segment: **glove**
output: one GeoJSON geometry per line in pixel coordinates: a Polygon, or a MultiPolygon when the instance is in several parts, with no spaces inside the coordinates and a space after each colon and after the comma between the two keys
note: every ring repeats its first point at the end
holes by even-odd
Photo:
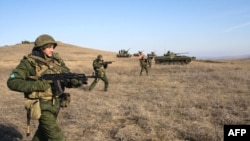
{"type": "Polygon", "coordinates": [[[51,84],[49,84],[53,82],[52,81],[46,80],[38,80],[34,82],[32,86],[32,91],[45,91],[51,87],[51,84]]]}
{"type": "Polygon", "coordinates": [[[75,79],[71,79],[71,83],[72,87],[76,88],[81,86],[82,85],[82,81],[75,79]]]}

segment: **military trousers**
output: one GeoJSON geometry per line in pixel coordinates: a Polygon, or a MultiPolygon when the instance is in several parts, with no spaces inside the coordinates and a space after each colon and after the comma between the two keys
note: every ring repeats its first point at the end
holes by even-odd
{"type": "Polygon", "coordinates": [[[99,77],[94,79],[94,80],[89,87],[90,92],[96,85],[99,81],[100,80],[102,80],[104,83],[104,91],[107,91],[109,84],[109,82],[107,78],[105,73],[104,72],[103,76],[99,76],[99,77]]]}
{"type": "Polygon", "coordinates": [[[32,140],[33,141],[65,141],[65,138],[63,134],[56,121],[57,117],[60,107],[59,99],[55,99],[55,102],[53,106],[51,100],[47,101],[42,101],[40,102],[41,110],[41,116],[39,120],[39,123],[38,128],[32,140]]]}
{"type": "Polygon", "coordinates": [[[146,66],[141,66],[141,69],[140,74],[141,76],[144,70],[146,71],[146,75],[148,75],[148,67],[146,66]]]}

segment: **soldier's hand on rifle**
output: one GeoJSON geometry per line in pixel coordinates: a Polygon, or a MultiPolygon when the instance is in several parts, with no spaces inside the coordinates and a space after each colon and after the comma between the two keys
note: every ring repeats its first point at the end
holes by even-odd
{"type": "Polygon", "coordinates": [[[106,69],[108,66],[108,64],[103,64],[104,68],[106,69]]]}
{"type": "Polygon", "coordinates": [[[36,80],[38,81],[34,81],[31,88],[31,91],[45,91],[51,87],[51,85],[52,81],[48,80],[36,80]]]}
{"type": "Polygon", "coordinates": [[[83,84],[82,81],[75,79],[71,79],[70,81],[73,88],[75,88],[79,87],[83,84]]]}

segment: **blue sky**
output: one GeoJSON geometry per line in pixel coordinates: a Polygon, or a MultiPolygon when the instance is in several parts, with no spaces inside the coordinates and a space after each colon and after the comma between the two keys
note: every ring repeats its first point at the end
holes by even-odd
{"type": "Polygon", "coordinates": [[[157,55],[161,55],[169,50],[176,52],[188,52],[188,55],[200,58],[205,57],[216,57],[233,56],[250,55],[250,0],[69,0],[1,0],[0,5],[0,16],[1,20],[0,25],[0,46],[11,45],[18,43],[24,40],[34,41],[37,36],[44,33],[52,35],[58,41],[85,47],[109,51],[117,52],[121,49],[128,49],[131,54],[141,50],[145,53],[149,53],[154,50],[157,55]]]}

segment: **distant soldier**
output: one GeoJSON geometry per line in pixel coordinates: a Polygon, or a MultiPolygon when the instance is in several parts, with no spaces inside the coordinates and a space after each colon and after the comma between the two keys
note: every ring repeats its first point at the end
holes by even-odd
{"type": "Polygon", "coordinates": [[[96,59],[92,61],[94,62],[93,63],[92,65],[95,72],[95,76],[97,76],[97,78],[95,78],[91,85],[90,84],[89,91],[90,91],[94,88],[100,79],[104,82],[104,91],[107,91],[109,84],[109,82],[106,76],[105,70],[108,66],[108,64],[104,64],[103,61],[103,57],[102,55],[98,55],[96,59]]]}
{"type": "Polygon", "coordinates": [[[152,55],[148,54],[147,57],[148,66],[150,69],[152,65],[152,61],[154,57],[152,55]]]}
{"type": "Polygon", "coordinates": [[[139,58],[140,67],[141,67],[140,75],[142,75],[142,73],[145,69],[146,72],[146,75],[148,75],[148,62],[146,57],[145,59],[145,55],[140,55],[139,58]]]}
{"type": "Polygon", "coordinates": [[[140,51],[138,52],[139,56],[138,55],[139,59],[139,60],[143,58],[144,54],[140,51]]]}

